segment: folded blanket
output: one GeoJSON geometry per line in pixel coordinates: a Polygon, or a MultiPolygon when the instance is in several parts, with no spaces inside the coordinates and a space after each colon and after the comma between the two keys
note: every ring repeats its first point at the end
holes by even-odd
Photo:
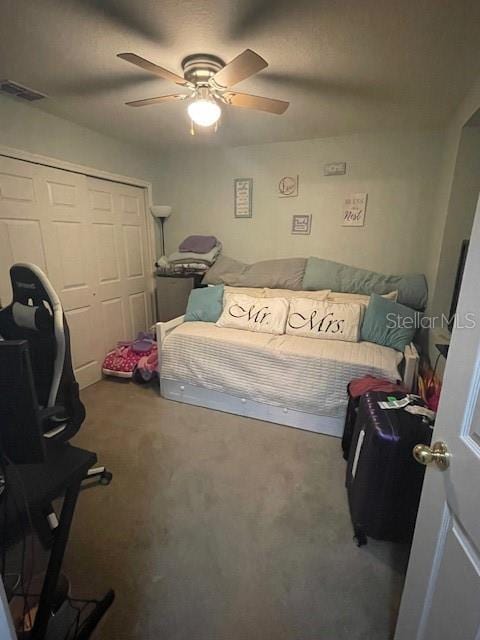
{"type": "Polygon", "coordinates": [[[190,263],[174,263],[170,265],[170,268],[175,271],[194,271],[205,272],[210,267],[206,264],[197,262],[193,263],[189,262],[190,263]]]}
{"type": "Polygon", "coordinates": [[[171,254],[168,259],[170,264],[183,263],[203,263],[211,266],[214,262],[221,250],[221,244],[217,244],[213,249],[206,253],[186,252],[180,252],[178,251],[171,254]]]}
{"type": "Polygon", "coordinates": [[[215,236],[191,235],[184,239],[179,246],[179,252],[191,252],[199,254],[206,254],[216,247],[218,243],[215,236]]]}

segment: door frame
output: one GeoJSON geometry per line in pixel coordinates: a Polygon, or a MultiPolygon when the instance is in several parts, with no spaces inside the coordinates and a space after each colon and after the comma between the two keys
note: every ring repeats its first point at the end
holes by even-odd
{"type": "Polygon", "coordinates": [[[67,161],[6,146],[0,144],[0,155],[13,159],[62,170],[90,177],[102,179],[112,182],[142,188],[144,192],[146,224],[147,242],[147,259],[151,265],[149,270],[148,289],[151,314],[151,321],[155,323],[156,317],[155,290],[155,281],[153,267],[156,256],[155,225],[154,219],[150,212],[150,208],[153,204],[153,192],[152,183],[138,178],[134,178],[67,161]]]}

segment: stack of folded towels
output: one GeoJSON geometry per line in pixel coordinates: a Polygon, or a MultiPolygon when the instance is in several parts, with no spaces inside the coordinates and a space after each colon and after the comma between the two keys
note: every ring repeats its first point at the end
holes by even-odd
{"type": "Polygon", "coordinates": [[[177,251],[171,254],[168,258],[169,268],[174,271],[185,271],[203,273],[209,269],[214,263],[221,251],[222,247],[221,243],[213,236],[192,235],[185,238],[179,246],[177,251]]]}

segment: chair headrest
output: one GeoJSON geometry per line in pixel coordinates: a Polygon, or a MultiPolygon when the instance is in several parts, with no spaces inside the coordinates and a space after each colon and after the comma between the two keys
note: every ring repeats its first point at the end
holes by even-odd
{"type": "Polygon", "coordinates": [[[14,322],[17,326],[36,331],[50,329],[52,325],[52,314],[44,304],[39,306],[25,305],[15,301],[12,306],[12,314],[14,322]]]}
{"type": "Polygon", "coordinates": [[[61,307],[60,302],[56,293],[45,274],[35,265],[24,263],[17,263],[12,266],[10,270],[10,275],[13,294],[13,302],[17,302],[23,305],[41,307],[46,301],[55,314],[57,307],[61,307]]]}

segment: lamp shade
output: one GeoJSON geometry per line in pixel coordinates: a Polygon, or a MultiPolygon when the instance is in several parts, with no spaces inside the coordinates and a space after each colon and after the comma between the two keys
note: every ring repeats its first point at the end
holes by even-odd
{"type": "Polygon", "coordinates": [[[150,208],[151,214],[156,218],[167,218],[171,215],[172,209],[172,207],[167,205],[152,205],[150,208]]]}

